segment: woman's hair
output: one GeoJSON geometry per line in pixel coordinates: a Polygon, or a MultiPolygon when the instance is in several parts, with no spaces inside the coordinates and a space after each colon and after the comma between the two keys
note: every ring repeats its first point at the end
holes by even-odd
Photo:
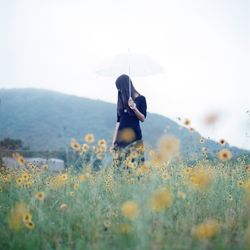
{"type": "Polygon", "coordinates": [[[135,97],[135,93],[136,94],[140,95],[138,91],[134,88],[133,84],[129,76],[125,74],[123,74],[116,79],[116,86],[118,90],[117,110],[117,112],[119,115],[124,111],[122,110],[127,109],[129,115],[135,115],[133,111],[129,108],[128,104],[129,94],[129,80],[131,84],[131,96],[134,101],[135,97]]]}

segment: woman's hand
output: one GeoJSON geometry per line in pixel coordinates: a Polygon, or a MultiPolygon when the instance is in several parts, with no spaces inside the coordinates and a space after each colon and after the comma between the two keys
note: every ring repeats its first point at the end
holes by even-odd
{"type": "Polygon", "coordinates": [[[129,108],[130,107],[133,111],[136,107],[136,104],[133,100],[131,96],[128,101],[129,108]]]}

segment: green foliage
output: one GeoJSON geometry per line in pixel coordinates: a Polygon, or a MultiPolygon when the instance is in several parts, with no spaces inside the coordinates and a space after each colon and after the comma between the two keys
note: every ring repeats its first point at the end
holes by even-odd
{"type": "Polygon", "coordinates": [[[229,249],[249,249],[248,230],[250,224],[249,217],[250,213],[245,189],[237,185],[239,179],[246,183],[250,178],[250,172],[245,171],[245,164],[242,160],[236,164],[232,162],[220,163],[211,165],[208,161],[201,161],[201,165],[213,173],[211,183],[204,189],[190,185],[187,179],[185,162],[173,163],[164,170],[148,165],[149,171],[138,179],[136,172],[129,174],[124,170],[121,175],[113,175],[113,169],[110,165],[99,172],[93,172],[85,166],[81,172],[76,175],[70,168],[64,173],[59,173],[52,176],[47,172],[36,169],[29,170],[30,176],[27,181],[32,180],[32,186],[27,186],[25,181],[20,185],[16,185],[16,179],[24,174],[23,170],[10,172],[10,178],[4,181],[3,174],[0,179],[2,190],[0,197],[1,208],[0,213],[0,218],[2,225],[0,229],[0,243],[3,249],[123,249],[229,249]],[[32,215],[32,220],[35,225],[34,229],[28,229],[24,224],[18,231],[14,231],[9,227],[8,220],[12,208],[20,201],[24,202],[32,215]],[[165,187],[170,191],[172,198],[172,204],[160,211],[153,211],[150,207],[150,201],[153,194],[159,187],[165,187]],[[211,218],[219,222],[219,229],[211,238],[205,230],[205,240],[193,237],[192,230],[199,224],[211,218]],[[129,200],[134,201],[138,206],[138,215],[133,219],[127,218],[122,212],[122,205],[129,200]],[[43,192],[45,196],[44,200],[40,201],[36,199],[37,192],[43,192]],[[62,174],[66,174],[67,178],[63,182],[55,184],[62,174]],[[168,174],[169,178],[162,178],[163,171],[168,174]]]}

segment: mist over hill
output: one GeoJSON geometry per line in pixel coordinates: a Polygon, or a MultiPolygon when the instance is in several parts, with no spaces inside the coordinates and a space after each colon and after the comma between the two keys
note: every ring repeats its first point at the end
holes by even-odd
{"type": "MultiPolygon", "coordinates": [[[[69,146],[70,138],[76,138],[81,143],[83,143],[83,138],[86,133],[94,133],[96,140],[103,138],[111,145],[114,130],[116,121],[116,105],[99,100],[95,100],[61,93],[48,90],[23,88],[24,89],[0,89],[0,140],[7,137],[21,139],[26,146],[33,150],[53,150],[64,149],[69,146]]],[[[200,142],[201,135],[196,132],[192,132],[166,117],[148,112],[145,122],[141,124],[144,141],[153,147],[157,146],[157,140],[164,134],[172,135],[180,139],[182,153],[185,155],[201,154],[202,147],[207,147],[208,152],[216,153],[221,149],[221,145],[211,140],[206,139],[202,145],[200,142]]],[[[248,152],[234,147],[230,147],[234,155],[248,152]]]]}

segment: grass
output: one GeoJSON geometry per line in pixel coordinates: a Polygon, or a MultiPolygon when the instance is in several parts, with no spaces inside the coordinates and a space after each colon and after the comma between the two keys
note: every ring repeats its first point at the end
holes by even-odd
{"type": "Polygon", "coordinates": [[[211,162],[204,158],[191,167],[183,160],[175,160],[166,166],[162,162],[148,161],[140,168],[133,169],[129,174],[126,169],[119,175],[115,174],[114,167],[106,164],[100,171],[93,171],[91,165],[82,163],[82,168],[75,172],[74,161],[71,167],[62,172],[52,174],[45,166],[20,166],[19,169],[7,172],[2,168],[0,179],[1,192],[0,197],[0,243],[2,249],[155,249],[250,249],[250,217],[249,186],[250,174],[249,167],[244,159],[216,161],[211,162]],[[31,213],[34,228],[29,228],[22,219],[23,213],[31,213]],[[22,201],[25,209],[14,207],[22,201]],[[37,192],[42,192],[43,197],[39,200],[37,196],[37,192]],[[131,201],[130,207],[124,207],[124,202],[131,201]],[[17,183],[18,178],[22,181],[17,183]]]}

